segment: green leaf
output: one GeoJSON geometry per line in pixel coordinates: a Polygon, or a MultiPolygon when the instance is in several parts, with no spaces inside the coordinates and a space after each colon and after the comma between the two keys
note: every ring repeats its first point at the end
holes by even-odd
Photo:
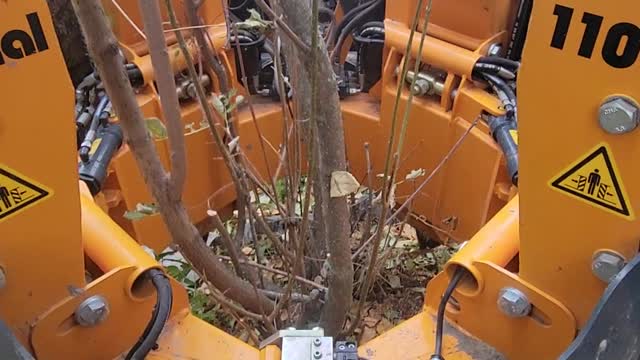
{"type": "Polygon", "coordinates": [[[178,266],[171,265],[165,267],[166,271],[171,277],[176,278],[180,274],[181,270],[178,266]]]}
{"type": "Polygon", "coordinates": [[[275,186],[276,190],[276,194],[280,202],[284,202],[287,193],[286,191],[287,189],[285,180],[281,178],[277,180],[275,186]]]}
{"type": "Polygon", "coordinates": [[[212,97],[212,103],[217,112],[222,116],[225,117],[226,113],[224,104],[221,96],[220,96],[213,94],[212,97]]]}
{"type": "Polygon", "coordinates": [[[254,9],[249,9],[250,17],[246,20],[242,22],[236,23],[237,28],[239,29],[252,30],[260,32],[265,32],[273,28],[273,22],[264,20],[258,11],[254,9]]]}
{"type": "Polygon", "coordinates": [[[195,316],[205,321],[210,323],[214,323],[218,320],[217,315],[216,309],[215,307],[209,310],[206,309],[209,307],[209,299],[208,295],[201,290],[195,290],[190,297],[190,304],[192,312],[195,316]]]}
{"type": "Polygon", "coordinates": [[[126,211],[124,214],[124,218],[131,221],[138,221],[148,216],[147,214],[144,214],[137,211],[126,211]]]}
{"type": "Polygon", "coordinates": [[[168,136],[167,130],[164,124],[160,119],[156,118],[149,118],[145,120],[145,124],[150,134],[154,140],[161,140],[167,138],[168,136]]]}
{"type": "Polygon", "coordinates": [[[124,215],[125,219],[132,221],[138,221],[144,219],[145,217],[157,214],[158,212],[157,206],[154,204],[148,204],[138,203],[135,210],[131,211],[126,211],[124,215]]]}

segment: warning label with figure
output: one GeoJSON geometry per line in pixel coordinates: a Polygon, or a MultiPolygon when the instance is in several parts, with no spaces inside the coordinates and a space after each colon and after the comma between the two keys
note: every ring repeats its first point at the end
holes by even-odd
{"type": "Polygon", "coordinates": [[[12,169],[0,164],[0,222],[33,206],[52,195],[52,191],[12,169]]]}
{"type": "Polygon", "coordinates": [[[627,194],[607,144],[601,144],[594,150],[588,153],[566,169],[550,182],[550,186],[554,189],[583,201],[591,205],[624,217],[629,220],[634,220],[635,217],[629,203],[627,194]]]}

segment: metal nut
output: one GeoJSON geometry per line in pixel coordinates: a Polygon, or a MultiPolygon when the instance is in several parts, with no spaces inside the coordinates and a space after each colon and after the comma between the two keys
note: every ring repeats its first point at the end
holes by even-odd
{"type": "Polygon", "coordinates": [[[317,350],[315,351],[314,351],[313,355],[314,359],[322,359],[323,355],[321,351],[317,350]]]}
{"type": "Polygon", "coordinates": [[[500,291],[497,303],[500,310],[506,315],[510,317],[523,317],[528,316],[531,311],[532,306],[526,295],[521,291],[515,288],[507,287],[500,291]]]}
{"type": "Polygon", "coordinates": [[[604,250],[606,251],[599,251],[594,255],[592,263],[592,271],[594,275],[607,284],[624,268],[626,261],[622,256],[613,252],[604,250]]]}
{"type": "Polygon", "coordinates": [[[106,299],[99,295],[95,295],[86,299],[79,305],[74,314],[75,319],[78,324],[84,327],[93,327],[103,322],[109,314],[110,310],[106,299]]]}
{"type": "Polygon", "coordinates": [[[319,338],[317,338],[313,340],[313,345],[317,347],[320,347],[318,346],[322,345],[322,340],[319,338]]]}
{"type": "Polygon", "coordinates": [[[608,99],[601,105],[599,113],[599,121],[602,128],[607,132],[611,134],[622,134],[627,133],[635,129],[638,125],[640,121],[640,111],[636,102],[628,98],[622,97],[613,97],[608,99]]]}
{"type": "Polygon", "coordinates": [[[422,96],[428,94],[432,89],[431,83],[427,80],[419,78],[415,80],[415,84],[412,88],[412,94],[418,96],[422,96]]]}

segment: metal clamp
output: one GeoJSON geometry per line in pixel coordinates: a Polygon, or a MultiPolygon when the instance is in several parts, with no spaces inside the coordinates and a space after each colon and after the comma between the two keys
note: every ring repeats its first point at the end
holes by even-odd
{"type": "Polygon", "coordinates": [[[334,360],[333,345],[333,337],[324,337],[324,329],[317,327],[310,330],[298,330],[294,328],[289,328],[285,330],[281,330],[263,341],[260,345],[260,349],[270,345],[280,345],[282,352],[281,360],[334,360]]]}

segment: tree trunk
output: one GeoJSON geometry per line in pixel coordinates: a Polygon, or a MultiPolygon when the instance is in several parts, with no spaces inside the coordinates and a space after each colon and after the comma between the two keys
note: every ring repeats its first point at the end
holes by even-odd
{"type": "Polygon", "coordinates": [[[77,19],[72,6],[68,0],[47,0],[53,20],[58,40],[72,81],[76,86],[87,75],[92,71],[91,63],[87,55],[85,46],[77,19]]]}
{"type": "MultiPolygon", "coordinates": [[[[311,53],[304,53],[291,43],[291,39],[281,34],[281,38],[285,44],[285,54],[289,69],[296,69],[297,73],[292,75],[295,102],[297,106],[297,120],[310,119],[314,135],[312,139],[315,158],[315,175],[313,179],[314,207],[314,236],[311,245],[312,254],[327,251],[329,258],[329,291],[319,323],[329,335],[336,335],[342,327],[352,302],[353,268],[349,240],[349,211],[346,197],[331,198],[330,192],[332,172],[346,170],[346,158],[342,117],[335,75],[328,57],[322,37],[318,39],[317,59],[315,65],[311,53]],[[310,80],[314,71],[317,77],[316,89],[312,89],[310,80]],[[313,94],[317,94],[315,107],[316,115],[311,113],[313,94]]],[[[310,0],[277,0],[278,12],[284,15],[284,22],[307,44],[312,44],[313,22],[310,0]]]]}
{"type": "Polygon", "coordinates": [[[155,146],[148,133],[139,107],[125,71],[117,40],[109,27],[107,18],[99,0],[74,0],[73,3],[84,34],[89,52],[100,74],[125,134],[129,146],[138,164],[146,183],[159,206],[160,213],[168,228],[175,245],[200,273],[218,289],[228,297],[254,312],[271,311],[274,303],[263,295],[258,295],[249,284],[231,273],[204,243],[182,204],[180,194],[175,191],[168,175],[164,170],[156,151],[155,146]]]}

